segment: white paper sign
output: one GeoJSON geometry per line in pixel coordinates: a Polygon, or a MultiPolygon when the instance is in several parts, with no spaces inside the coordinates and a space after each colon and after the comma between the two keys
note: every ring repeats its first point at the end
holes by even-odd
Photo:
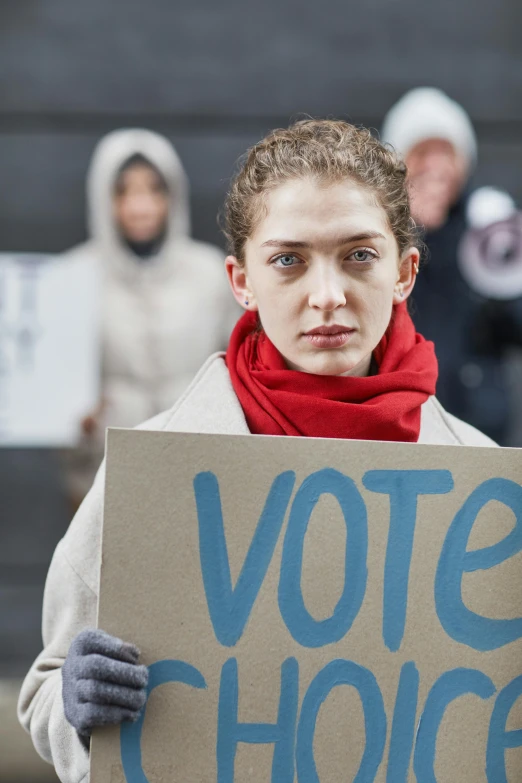
{"type": "Polygon", "coordinates": [[[97,405],[99,393],[99,346],[98,323],[99,283],[96,267],[86,260],[72,260],[66,256],[48,256],[41,254],[0,254],[0,446],[73,446],[78,442],[80,420],[97,405]]]}

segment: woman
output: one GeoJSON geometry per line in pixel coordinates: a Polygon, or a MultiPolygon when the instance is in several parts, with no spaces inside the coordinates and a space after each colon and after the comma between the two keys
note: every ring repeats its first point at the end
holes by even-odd
{"type": "Polygon", "coordinates": [[[96,410],[86,411],[81,426],[83,437],[78,451],[70,457],[69,481],[73,504],[77,507],[89,488],[103,456],[104,436],[106,426],[133,427],[170,406],[187,387],[209,354],[226,346],[237,312],[231,300],[222,264],[224,255],[217,247],[191,239],[187,178],[177,154],[167,139],[146,129],[126,129],[112,132],[101,140],[94,153],[87,182],[90,240],[69,252],[70,259],[84,257],[99,266],[102,286],[101,329],[101,398],[96,410]],[[197,309],[198,319],[192,318],[197,309]]]}
{"type": "MultiPolygon", "coordinates": [[[[142,426],[149,429],[209,433],[286,435],[369,439],[444,444],[493,445],[487,437],[446,413],[434,398],[437,368],[433,345],[416,334],[405,304],[413,288],[419,260],[409,208],[404,165],[366,131],[338,121],[309,121],[272,133],[251,150],[227,197],[226,231],[231,251],[225,263],[233,294],[246,311],[235,327],[227,354],[211,356],[183,397],[171,409],[142,426]]],[[[138,664],[139,651],[132,645],[87,627],[95,627],[103,496],[102,471],[56,552],[48,577],[44,610],[44,650],[27,676],[20,698],[19,715],[40,753],[54,763],[63,782],[87,780],[89,735],[93,727],[135,719],[143,703],[148,670],[138,664]]]]}

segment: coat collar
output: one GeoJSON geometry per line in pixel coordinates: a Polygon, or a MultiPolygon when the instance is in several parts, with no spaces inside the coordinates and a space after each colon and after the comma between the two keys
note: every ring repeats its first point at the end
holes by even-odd
{"type": "Polygon", "coordinates": [[[170,430],[208,434],[250,434],[241,406],[233,389],[223,353],[217,353],[210,357],[198,373],[190,386],[175,405],[165,428],[170,430]]]}

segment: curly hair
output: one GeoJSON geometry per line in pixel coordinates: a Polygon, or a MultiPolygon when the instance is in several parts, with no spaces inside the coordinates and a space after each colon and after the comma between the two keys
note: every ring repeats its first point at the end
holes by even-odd
{"type": "Polygon", "coordinates": [[[340,120],[321,120],[308,119],[296,122],[286,129],[275,129],[243,155],[239,171],[233,179],[225,201],[223,229],[228,242],[228,251],[243,264],[245,260],[245,244],[267,209],[265,197],[271,190],[288,180],[310,178],[323,185],[349,179],[365,188],[386,213],[390,228],[396,239],[400,256],[409,247],[420,244],[415,224],[411,217],[409,199],[406,184],[406,167],[394,151],[380,143],[368,130],[340,120]]]}

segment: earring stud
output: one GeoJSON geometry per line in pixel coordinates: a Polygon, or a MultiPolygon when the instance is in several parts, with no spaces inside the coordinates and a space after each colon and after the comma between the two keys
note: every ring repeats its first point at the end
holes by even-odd
{"type": "Polygon", "coordinates": [[[248,298],[247,300],[246,298],[244,301],[244,304],[248,306],[249,302],[248,298]]]}

